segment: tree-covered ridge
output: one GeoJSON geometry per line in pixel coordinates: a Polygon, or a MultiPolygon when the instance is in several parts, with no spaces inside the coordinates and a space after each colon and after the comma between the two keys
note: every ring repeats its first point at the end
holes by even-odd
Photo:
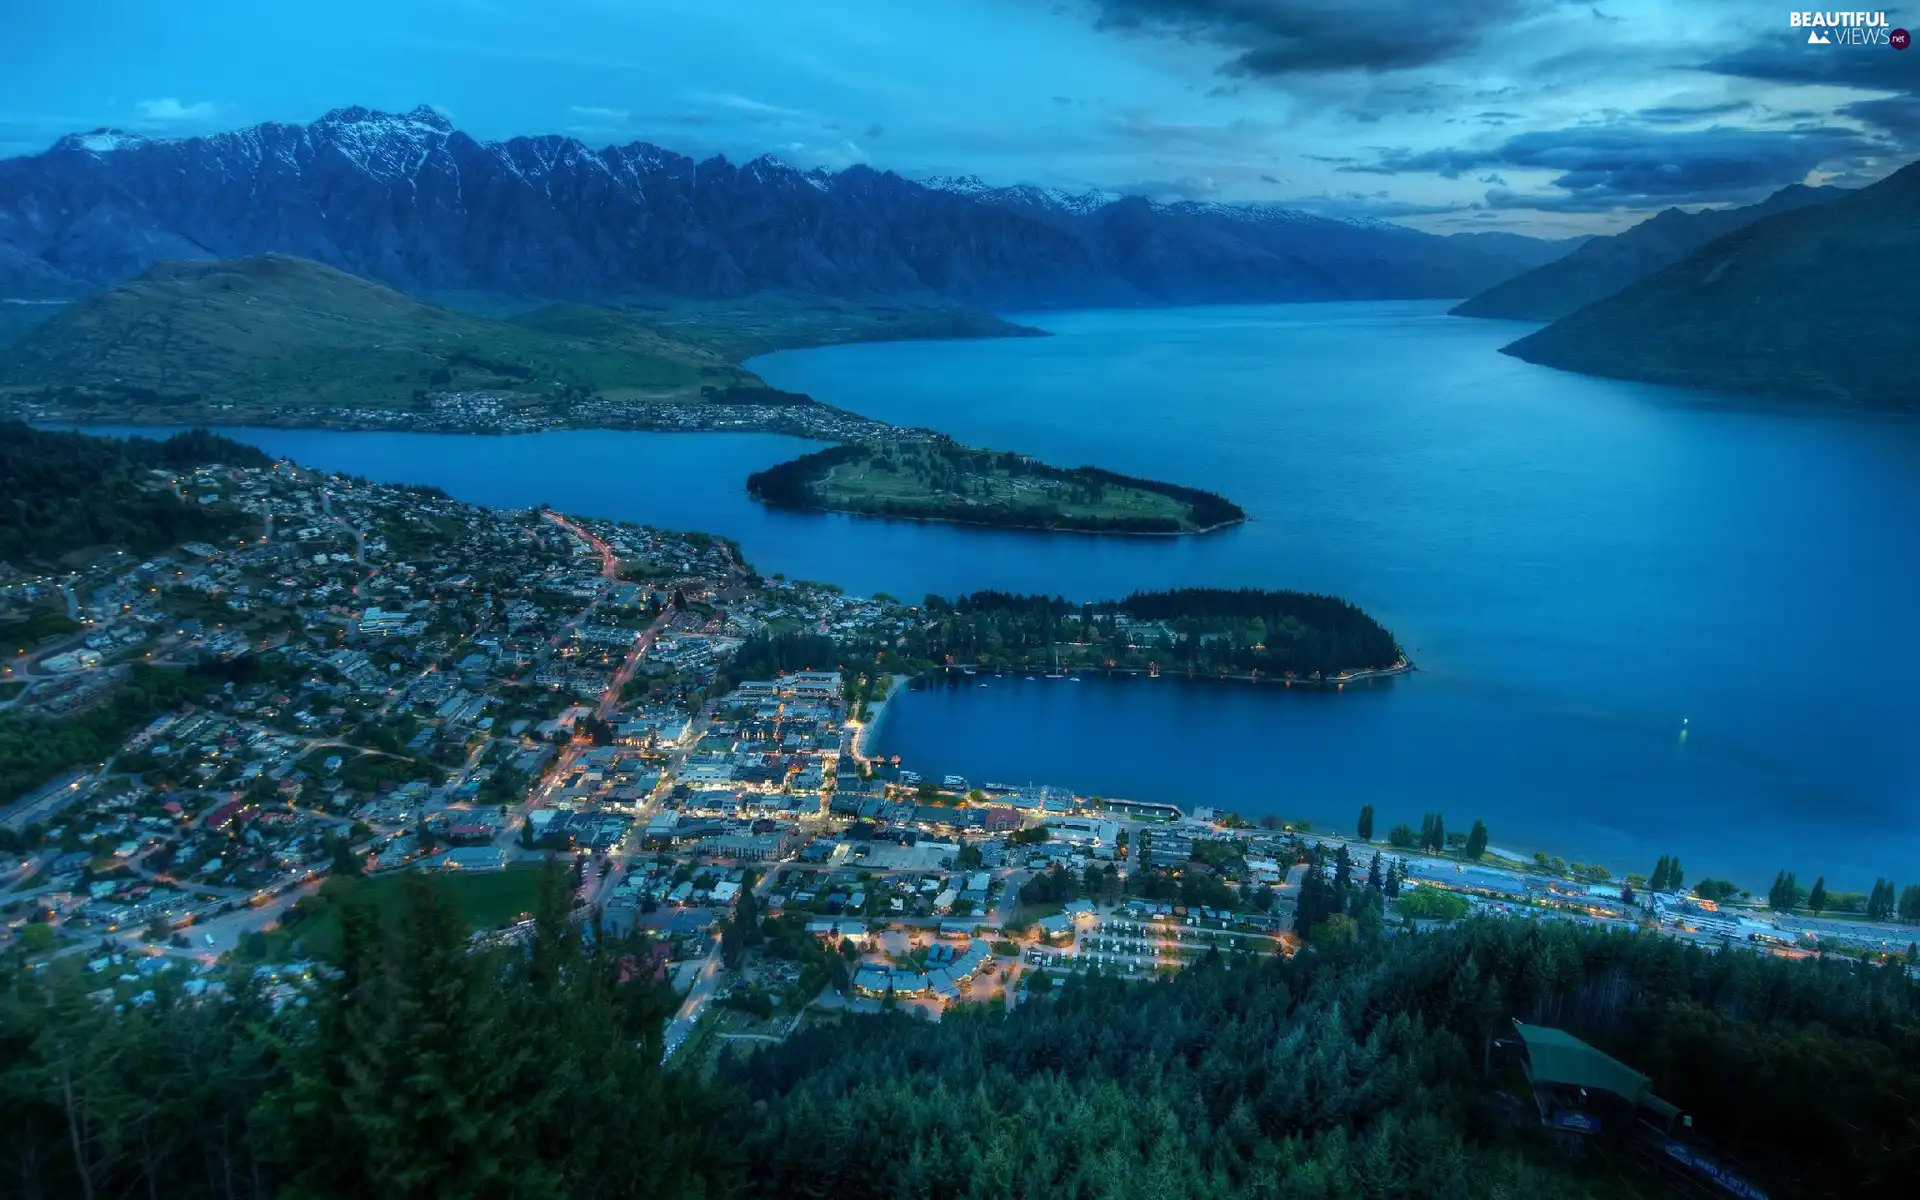
{"type": "Polygon", "coordinates": [[[117,752],[129,734],[178,703],[200,700],[212,686],[202,672],[166,670],[138,663],[112,689],[104,702],[58,721],[39,715],[0,714],[0,804],[8,803],[42,785],[63,770],[102,763],[117,752]]]}
{"type": "Polygon", "coordinates": [[[1919,990],[1905,970],[1704,950],[1649,933],[1609,933],[1553,922],[1478,920],[1432,934],[1321,939],[1293,958],[1210,958],[1169,980],[1135,985],[1088,977],[1057,990],[1030,974],[1034,997],[1018,1008],[956,1006],[936,1025],[901,1015],[812,1020],[782,1046],[722,1059],[716,1079],[660,1063],[662,1025],[674,1002],[641,968],[641,946],[592,937],[570,919],[566,872],[550,866],[527,941],[475,949],[449,897],[424,874],[405,877],[405,906],[391,919],[349,906],[337,962],[308,985],[307,1002],[273,1008],[250,972],[230,976],[227,995],[188,996],[169,972],[154,978],[149,1002],[115,1005],[88,994],[102,983],[69,957],[33,973],[0,964],[0,1081],[10,1117],[0,1135],[0,1189],[22,1196],[313,1197],[345,1196],[678,1196],[978,1197],[1650,1197],[1683,1194],[1653,1170],[1608,1152],[1569,1158],[1542,1135],[1504,1038],[1514,1017],[1567,1029],[1651,1076],[1655,1092],[1693,1116],[1700,1148],[1777,1196],[1901,1196],[1920,1166],[1911,1102],[1920,1086],[1919,990]]]}
{"type": "Polygon", "coordinates": [[[34,975],[9,966],[0,980],[0,1078],[10,1118],[0,1136],[0,1192],[39,1197],[331,1197],[692,1196],[726,1194],[732,1179],[716,1095],[695,1079],[670,1077],[661,1067],[663,1021],[674,1001],[638,964],[639,945],[585,937],[569,916],[571,890],[565,870],[549,866],[532,934],[524,945],[475,950],[451,898],[423,874],[408,875],[406,905],[395,921],[355,905],[342,914],[343,949],[336,968],[319,972],[304,1004],[273,1008],[249,971],[232,975],[226,998],[188,996],[170,971],[155,977],[151,1002],[116,1007],[86,994],[99,985],[68,958],[34,975]]]}
{"type": "Polygon", "coordinates": [[[1112,667],[1135,669],[1154,663],[1164,670],[1304,677],[1393,668],[1404,661],[1393,635],[1356,605],[1337,597],[1283,590],[1187,588],[1160,592],[1137,592],[1122,600],[1075,604],[1062,598],[981,591],[951,601],[930,595],[924,603],[930,623],[908,644],[933,661],[1001,666],[1112,667]]]}
{"type": "Polygon", "coordinates": [[[149,473],[154,469],[177,470],[209,465],[266,466],[273,461],[262,451],[198,429],[158,441],[143,438],[109,439],[74,433],[39,430],[19,422],[0,423],[0,560],[15,563],[53,559],[72,550],[113,544],[141,554],[183,540],[220,536],[233,527],[233,514],[212,512],[180,497],[149,473]]]}
{"type": "Polygon", "coordinates": [[[765,1123],[750,1137],[748,1174],[767,1194],[866,1197],[1082,1196],[1147,1197],[1657,1196],[1683,1194],[1606,1154],[1570,1161],[1537,1134],[1524,1083],[1498,1038],[1510,1036],[1512,1017],[1566,1028],[1652,1076],[1654,1091],[1693,1115],[1705,1150],[1779,1195],[1900,1195],[1920,1165],[1910,1099],[1920,1082],[1914,984],[1904,973],[1837,962],[1794,962],[1735,951],[1715,954],[1651,934],[1603,934],[1560,923],[1485,920],[1437,933],[1317,949],[1289,959],[1213,961],[1157,985],[1072,980],[1052,1003],[1028,1004],[1013,1014],[960,1007],[932,1026],[905,1017],[806,1031],[735,1069],[747,1099],[767,1104],[765,1123]],[[1522,1099],[1503,1107],[1499,1089],[1522,1099]]]}
{"type": "Polygon", "coordinates": [[[748,493],[765,503],[783,507],[830,510],[909,519],[936,520],[1009,527],[1119,533],[1180,533],[1204,531],[1246,519],[1245,511],[1219,495],[1199,489],[1133,477],[1095,467],[1059,468],[1013,453],[971,449],[944,441],[889,443],[849,443],[818,451],[750,475],[748,493]]]}

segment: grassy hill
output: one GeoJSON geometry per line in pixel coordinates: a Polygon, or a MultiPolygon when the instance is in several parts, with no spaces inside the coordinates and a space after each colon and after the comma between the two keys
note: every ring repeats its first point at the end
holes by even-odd
{"type": "Polygon", "coordinates": [[[289,403],[348,408],[400,407],[417,402],[425,392],[476,390],[533,396],[617,393],[626,398],[697,398],[701,386],[758,386],[759,380],[710,350],[660,335],[619,314],[575,307],[544,309],[507,322],[438,307],[319,264],[278,254],[231,261],[161,264],[134,281],[81,300],[35,327],[0,357],[0,389],[66,388],[134,399],[202,399],[247,408],[289,403]]]}
{"type": "Polygon", "coordinates": [[[1920,290],[1912,274],[1920,246],[1920,164],[1911,164],[1884,180],[1829,204],[1782,213],[1748,225],[1608,298],[1598,301],[1504,348],[1504,352],[1531,362],[1596,375],[1676,385],[1905,410],[1920,408],[1909,346],[1920,311],[1920,290]]]}

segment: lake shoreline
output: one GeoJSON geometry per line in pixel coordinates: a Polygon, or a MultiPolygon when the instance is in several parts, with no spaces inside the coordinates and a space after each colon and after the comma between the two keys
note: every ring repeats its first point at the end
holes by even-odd
{"type": "Polygon", "coordinates": [[[849,750],[855,761],[864,765],[871,758],[866,753],[866,745],[881,724],[888,711],[888,706],[909,684],[912,677],[900,674],[888,676],[890,689],[880,701],[868,703],[866,719],[859,723],[849,750]]]}
{"type": "Polygon", "coordinates": [[[1069,526],[1042,526],[966,520],[938,516],[916,517],[813,505],[804,506],[780,504],[753,496],[755,500],[768,508],[783,511],[839,515],[886,521],[897,521],[912,525],[941,524],[967,528],[1023,533],[1067,534],[1078,536],[1149,538],[1175,538],[1198,537],[1248,523],[1253,518],[1246,516],[1190,530],[1168,531],[1086,529],[1069,526]]]}
{"type": "Polygon", "coordinates": [[[1060,674],[1037,675],[1012,669],[980,669],[952,666],[932,669],[915,678],[922,680],[930,678],[1010,677],[1035,680],[1076,678],[1078,673],[1084,672],[1103,678],[1166,678],[1209,683],[1237,682],[1258,685],[1278,684],[1289,688],[1295,685],[1313,689],[1338,688],[1346,684],[1401,677],[1418,673],[1419,668],[1408,659],[1389,667],[1364,669],[1333,678],[1316,679],[1247,673],[1207,673],[1190,670],[1153,672],[1146,668],[1126,667],[1075,666],[1060,674]]]}

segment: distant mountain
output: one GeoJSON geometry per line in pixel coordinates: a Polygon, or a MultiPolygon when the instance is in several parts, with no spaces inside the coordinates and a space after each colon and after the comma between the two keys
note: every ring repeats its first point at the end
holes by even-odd
{"type": "Polygon", "coordinates": [[[1590,239],[1566,256],[1489,287],[1451,310],[1455,315],[1547,322],[1561,318],[1681,259],[1716,239],[1763,218],[1793,209],[1825,204],[1846,194],[1846,189],[1794,185],[1782,189],[1759,204],[1738,208],[1692,212],[1669,208],[1619,234],[1590,239]]]}
{"type": "Polygon", "coordinates": [[[1695,387],[1909,410],[1920,409],[1912,352],[1912,333],[1920,324],[1920,291],[1913,270],[1920,257],[1920,162],[1825,205],[1804,207],[1764,218],[1711,243],[1682,260],[1505,348],[1505,352],[1528,361],[1592,374],[1695,387]]]}
{"type": "Polygon", "coordinates": [[[1516,272],[1532,255],[1376,223],[1340,221],[1277,209],[1153,203],[1138,197],[1068,197],[1033,189],[933,187],[869,168],[804,172],[767,157],[737,166],[720,157],[701,162],[643,143],[597,150],[558,135],[478,142],[426,107],[400,116],[356,107],[338,110],[307,126],[271,123],[211,136],[161,141],[108,130],[65,137],[43,154],[0,162],[0,282],[34,273],[35,287],[101,287],[128,280],[161,260],[234,258],[270,252],[301,256],[414,293],[480,293],[582,299],[664,296],[725,299],[769,291],[817,297],[937,299],[992,308],[1470,295],[1516,272]]]}
{"type": "Polygon", "coordinates": [[[676,341],[618,315],[597,310],[548,309],[506,323],[441,308],[323,265],[287,256],[269,255],[228,262],[167,263],[155,266],[133,281],[78,301],[35,327],[0,357],[0,389],[64,388],[137,400],[199,398],[246,407],[286,403],[383,408],[413,403],[418,392],[472,389],[545,395],[619,387],[668,395],[699,394],[699,387],[759,386],[758,379],[709,350],[676,341]]]}
{"type": "Polygon", "coordinates": [[[1529,269],[1560,260],[1594,239],[1594,235],[1579,235],[1556,240],[1545,240],[1503,231],[1488,230],[1456,233],[1447,236],[1453,241],[1509,256],[1517,262],[1524,262],[1529,269]]]}

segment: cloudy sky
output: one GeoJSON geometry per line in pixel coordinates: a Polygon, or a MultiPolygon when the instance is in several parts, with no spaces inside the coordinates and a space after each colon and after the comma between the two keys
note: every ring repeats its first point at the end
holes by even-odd
{"type": "MultiPolygon", "coordinates": [[[[696,156],[773,154],[805,167],[870,163],[908,175],[975,174],[986,180],[1236,201],[1281,201],[1321,211],[1382,216],[1441,231],[1473,227],[1550,234],[1615,228],[1668,205],[1748,202],[1790,182],[1865,183],[1920,155],[1920,49],[1808,44],[1785,7],[1745,0],[544,0],[190,0],[4,0],[6,37],[0,40],[0,156],[38,152],[62,133],[104,126],[181,136],[268,120],[305,121],[348,103],[400,110],[428,102],[478,138],[564,131],[593,144],[647,140],[696,156]]],[[[1912,11],[1888,10],[1889,25],[1920,27],[1920,0],[1912,11]]]]}

